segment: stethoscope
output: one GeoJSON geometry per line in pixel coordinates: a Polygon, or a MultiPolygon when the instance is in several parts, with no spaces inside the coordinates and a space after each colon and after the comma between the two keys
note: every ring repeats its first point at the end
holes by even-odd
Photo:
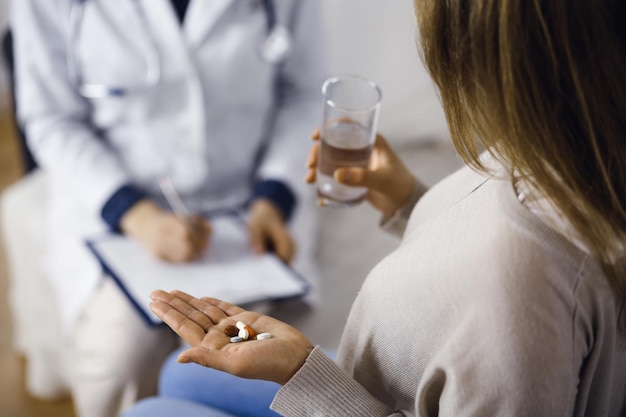
{"type": "MultiPolygon", "coordinates": [[[[87,98],[121,97],[128,94],[137,87],[133,88],[83,82],[78,69],[76,54],[77,47],[83,20],[84,10],[86,0],[73,0],[70,13],[70,21],[67,46],[67,65],[69,78],[75,81],[78,86],[80,95],[87,98]]],[[[257,0],[262,3],[266,17],[266,35],[260,44],[258,50],[261,57],[265,62],[272,64],[278,64],[286,57],[291,48],[292,40],[288,29],[278,22],[275,0],[257,0]]],[[[145,55],[146,65],[145,85],[140,87],[143,89],[156,86],[161,80],[161,64],[157,46],[154,37],[150,37],[151,41],[150,49],[145,55]]],[[[145,15],[137,0],[131,0],[142,26],[141,30],[149,34],[149,29],[145,15]]]]}

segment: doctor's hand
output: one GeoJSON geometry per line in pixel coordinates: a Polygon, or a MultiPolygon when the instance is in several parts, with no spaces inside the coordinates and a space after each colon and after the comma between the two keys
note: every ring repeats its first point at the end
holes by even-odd
{"type": "Polygon", "coordinates": [[[262,379],[284,384],[299,370],[314,347],[312,343],[301,333],[294,328],[271,317],[252,312],[213,298],[204,298],[198,299],[180,291],[165,292],[158,290],[151,294],[151,310],[192,347],[179,354],[178,361],[184,363],[194,362],[203,366],[227,372],[240,377],[251,379],[262,379]],[[228,326],[235,326],[238,321],[245,323],[257,334],[269,333],[273,336],[269,339],[261,340],[252,339],[232,344],[226,330],[228,326]]]}
{"type": "Polygon", "coordinates": [[[155,203],[147,199],[138,202],[125,213],[120,222],[122,232],[137,241],[152,254],[162,260],[174,263],[188,262],[201,256],[207,250],[211,229],[209,223],[198,215],[188,219],[181,219],[173,213],[163,210],[155,203]]]}
{"type": "Polygon", "coordinates": [[[282,213],[273,203],[265,199],[261,198],[252,202],[249,209],[248,225],[250,240],[253,250],[257,253],[262,253],[268,251],[273,251],[284,263],[289,263],[293,259],[295,251],[295,245],[284,221],[282,213]]]}
{"type": "MultiPolygon", "coordinates": [[[[368,191],[366,197],[370,204],[385,216],[391,216],[406,203],[410,196],[414,187],[418,187],[422,194],[428,189],[416,179],[389,145],[380,133],[376,138],[371,157],[370,166],[366,168],[355,167],[335,169],[333,176],[335,180],[345,185],[366,187],[368,191]]],[[[307,164],[308,169],[305,180],[308,183],[314,183],[316,179],[316,171],[319,157],[320,133],[319,129],[310,137],[316,141],[310,152],[307,164]]]]}

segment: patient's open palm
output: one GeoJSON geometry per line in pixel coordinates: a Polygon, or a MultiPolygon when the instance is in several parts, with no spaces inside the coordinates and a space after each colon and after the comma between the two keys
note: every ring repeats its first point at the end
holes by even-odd
{"type": "Polygon", "coordinates": [[[209,298],[198,299],[179,291],[165,292],[156,290],[152,295],[153,301],[151,308],[163,321],[192,346],[179,355],[179,362],[194,362],[201,365],[224,371],[244,378],[269,380],[282,384],[286,383],[304,363],[313,346],[307,338],[291,326],[265,315],[245,310],[220,300],[209,298]],[[233,326],[239,321],[245,323],[257,333],[270,333],[273,337],[263,340],[252,339],[232,344],[226,330],[228,326],[233,326]]]}

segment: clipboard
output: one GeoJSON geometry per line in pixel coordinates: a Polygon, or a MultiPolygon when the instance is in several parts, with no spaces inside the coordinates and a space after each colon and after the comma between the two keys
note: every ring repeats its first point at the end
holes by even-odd
{"type": "Polygon", "coordinates": [[[275,255],[270,253],[260,254],[253,253],[248,242],[248,236],[245,224],[238,215],[223,215],[211,218],[212,232],[208,251],[203,257],[193,262],[182,264],[171,264],[156,258],[133,240],[118,234],[107,234],[87,241],[87,246],[98,260],[106,274],[114,280],[149,325],[157,326],[163,323],[150,309],[150,293],[157,289],[168,291],[176,289],[186,292],[196,297],[208,296],[221,299],[230,303],[243,306],[262,301],[291,299],[305,295],[309,289],[308,283],[275,255]]]}

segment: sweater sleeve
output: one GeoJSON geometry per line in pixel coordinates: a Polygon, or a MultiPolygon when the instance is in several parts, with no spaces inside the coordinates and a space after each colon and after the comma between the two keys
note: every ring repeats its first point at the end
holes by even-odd
{"type": "Polygon", "coordinates": [[[378,417],[389,416],[398,417],[403,415],[393,410],[374,397],[362,386],[343,371],[337,364],[324,354],[320,347],[316,347],[310,354],[305,363],[289,382],[282,387],[274,398],[271,408],[285,417],[330,416],[378,417]]]}

